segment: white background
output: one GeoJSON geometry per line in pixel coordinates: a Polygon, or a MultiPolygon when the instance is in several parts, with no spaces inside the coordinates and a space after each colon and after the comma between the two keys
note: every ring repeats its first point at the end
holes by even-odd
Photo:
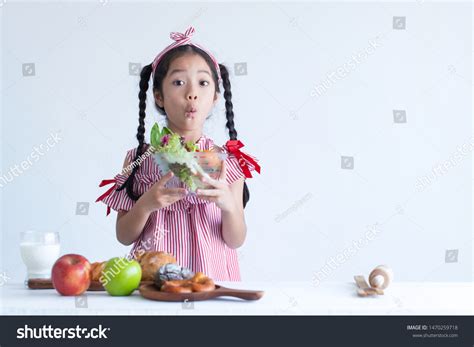
{"type": "MultiPolygon", "coordinates": [[[[231,71],[236,128],[247,152],[259,157],[263,173],[248,181],[252,197],[245,211],[249,235],[239,253],[243,280],[313,280],[316,272],[375,225],[378,236],[332,268],[324,280],[352,281],[353,274],[367,274],[376,264],[390,264],[398,280],[437,281],[472,281],[472,148],[451,167],[420,191],[416,189],[419,179],[432,173],[432,168],[451,159],[462,145],[472,143],[472,12],[470,3],[327,3],[125,3],[92,1],[87,3],[2,3],[2,74],[1,175],[28,158],[34,147],[46,142],[51,133],[58,132],[62,140],[23,173],[1,188],[1,272],[18,281],[26,275],[19,253],[19,232],[29,229],[60,231],[62,253],[80,253],[95,262],[128,253],[115,237],[115,211],[105,218],[105,205],[93,202],[107,188],[97,188],[101,179],[112,178],[121,168],[126,151],[135,146],[138,121],[138,76],[129,74],[129,63],[149,64],[157,53],[170,43],[169,31],[183,31],[190,25],[196,26],[195,40],[211,50],[231,71]],[[314,96],[314,88],[366,49],[370,50],[345,76],[332,80],[323,94],[314,96]],[[406,30],[393,29],[393,16],[406,16],[406,30]],[[354,169],[341,169],[341,155],[354,157],[354,169]],[[35,76],[22,76],[23,63],[35,63],[35,76]],[[394,123],[393,110],[406,110],[406,123],[394,123]],[[76,215],[76,202],[89,202],[88,215],[76,215]],[[458,262],[445,263],[446,250],[458,250],[458,262]],[[235,75],[235,63],[247,63],[247,75],[235,75]]],[[[222,102],[204,130],[221,145],[227,140],[222,102]]],[[[149,102],[147,110],[147,135],[154,122],[163,120],[149,102]]]]}

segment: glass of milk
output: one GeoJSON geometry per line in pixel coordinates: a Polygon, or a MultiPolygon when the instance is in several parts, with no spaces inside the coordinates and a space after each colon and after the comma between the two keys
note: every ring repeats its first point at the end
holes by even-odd
{"type": "Polygon", "coordinates": [[[20,233],[20,250],[22,259],[27,268],[27,280],[35,278],[47,279],[51,279],[51,269],[57,259],[59,258],[60,252],[59,233],[57,232],[28,230],[20,233]]]}

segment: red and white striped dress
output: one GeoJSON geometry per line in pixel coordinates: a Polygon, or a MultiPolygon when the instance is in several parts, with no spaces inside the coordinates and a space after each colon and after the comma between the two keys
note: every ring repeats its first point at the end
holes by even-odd
{"type": "MultiPolygon", "coordinates": [[[[202,272],[214,280],[223,281],[240,281],[240,274],[237,254],[236,250],[228,247],[225,243],[222,234],[221,209],[214,203],[203,200],[192,194],[188,194],[186,197],[168,206],[153,212],[148,219],[140,236],[136,239],[130,252],[130,258],[134,258],[140,250],[149,251],[163,251],[174,255],[179,264],[190,269],[195,272],[202,272]]],[[[134,193],[142,194],[161,178],[159,169],[152,156],[148,156],[143,160],[136,173],[134,183],[134,193]]],[[[135,203],[126,193],[126,189],[118,191],[114,190],[101,201],[116,211],[122,210],[127,211],[131,209],[135,203]]],[[[235,156],[227,151],[224,145],[223,149],[228,155],[226,162],[227,180],[229,184],[244,176],[243,172],[235,156]]],[[[213,140],[204,135],[196,142],[201,150],[208,150],[213,148],[214,144],[213,140]]],[[[117,188],[123,185],[128,176],[119,173],[115,178],[117,188]]],[[[166,187],[186,187],[174,176],[168,183],[166,187]]],[[[136,148],[127,151],[128,162],[133,162],[136,152],[136,148]]],[[[256,167],[250,166],[251,171],[256,167]]]]}

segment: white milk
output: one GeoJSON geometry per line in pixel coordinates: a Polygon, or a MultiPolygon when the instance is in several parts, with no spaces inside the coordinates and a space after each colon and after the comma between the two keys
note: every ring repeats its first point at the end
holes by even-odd
{"type": "Polygon", "coordinates": [[[51,278],[51,269],[55,262],[59,258],[60,252],[60,243],[52,244],[47,244],[28,242],[24,242],[20,244],[20,250],[23,261],[27,267],[28,274],[28,278],[51,278]]]}

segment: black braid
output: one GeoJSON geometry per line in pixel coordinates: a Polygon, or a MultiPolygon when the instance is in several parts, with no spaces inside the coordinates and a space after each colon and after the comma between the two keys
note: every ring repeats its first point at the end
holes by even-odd
{"type": "MultiPolygon", "coordinates": [[[[151,64],[143,67],[140,76],[140,80],[139,84],[140,90],[138,94],[139,100],[139,125],[137,129],[137,133],[136,137],[139,143],[137,149],[135,159],[134,157],[134,162],[138,160],[144,153],[145,144],[144,139],[145,141],[145,121],[146,95],[149,86],[149,82],[152,71],[152,67],[151,64]]],[[[134,179],[135,175],[140,165],[134,165],[132,171],[130,175],[124,183],[118,190],[121,190],[125,188],[128,196],[135,201],[136,201],[141,197],[133,191],[134,179]]]]}
{"type": "MultiPolygon", "coordinates": [[[[226,126],[229,130],[229,136],[230,140],[237,140],[237,132],[235,128],[233,107],[232,100],[231,86],[229,78],[229,74],[227,69],[224,65],[220,64],[219,65],[224,90],[224,94],[226,113],[226,120],[227,118],[226,126]]],[[[243,197],[243,204],[244,208],[249,200],[250,196],[249,190],[246,182],[244,180],[243,197]]]]}

